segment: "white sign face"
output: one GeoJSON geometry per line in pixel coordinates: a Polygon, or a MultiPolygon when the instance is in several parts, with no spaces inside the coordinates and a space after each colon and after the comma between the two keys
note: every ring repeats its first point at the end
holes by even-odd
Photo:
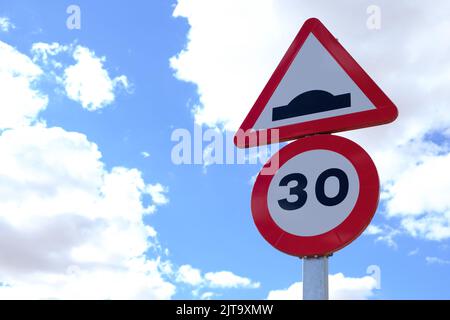
{"type": "Polygon", "coordinates": [[[313,236],[325,233],[340,225],[349,215],[354,208],[359,195],[360,185],[358,175],[355,168],[349,160],[341,154],[325,149],[305,151],[295,156],[285,163],[275,174],[268,189],[267,204],[271,218],[280,228],[289,233],[298,236],[313,236]]]}
{"type": "Polygon", "coordinates": [[[375,109],[373,104],[313,34],[311,32],[281,81],[253,126],[255,130],[267,129],[332,117],[375,109]]]}

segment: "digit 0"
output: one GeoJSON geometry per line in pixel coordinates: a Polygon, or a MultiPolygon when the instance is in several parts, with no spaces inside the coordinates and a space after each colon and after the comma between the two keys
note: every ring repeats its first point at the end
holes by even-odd
{"type": "Polygon", "coordinates": [[[316,182],[315,191],[317,199],[322,205],[327,206],[334,206],[340,204],[346,197],[348,193],[349,187],[349,183],[348,178],[344,171],[340,169],[335,168],[331,168],[321,173],[318,178],[316,182]],[[339,182],[339,190],[335,197],[328,197],[325,193],[325,184],[326,180],[331,177],[336,177],[339,182]]]}
{"type": "MultiPolygon", "coordinates": [[[[320,174],[317,179],[315,187],[316,198],[323,206],[335,206],[341,203],[345,199],[348,194],[349,188],[349,183],[347,175],[343,170],[336,168],[330,168],[320,174]],[[325,192],[325,182],[332,177],[338,178],[339,184],[339,191],[335,196],[331,197],[327,196],[325,192]]],[[[307,193],[305,190],[308,182],[306,177],[300,173],[292,173],[281,179],[279,186],[284,187],[288,185],[292,181],[297,182],[296,186],[290,188],[289,194],[297,197],[296,201],[288,201],[287,198],[278,200],[278,203],[281,208],[288,211],[297,210],[304,206],[307,200],[307,193]]]]}

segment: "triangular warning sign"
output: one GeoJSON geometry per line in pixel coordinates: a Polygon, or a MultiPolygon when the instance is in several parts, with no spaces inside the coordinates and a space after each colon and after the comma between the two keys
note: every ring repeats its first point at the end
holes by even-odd
{"type": "Polygon", "coordinates": [[[376,84],[318,19],[312,18],[305,22],[244,121],[235,136],[235,144],[239,147],[247,147],[294,139],[311,134],[336,132],[384,124],[394,121],[398,114],[397,108],[376,84]]]}

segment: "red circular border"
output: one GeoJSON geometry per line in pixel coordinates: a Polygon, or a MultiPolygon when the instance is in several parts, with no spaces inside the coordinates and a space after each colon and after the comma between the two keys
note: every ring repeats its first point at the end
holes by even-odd
{"type": "Polygon", "coordinates": [[[320,256],[328,255],[346,246],[359,236],[369,224],[377,208],[379,199],[379,180],[376,168],[372,160],[365,150],[354,142],[343,137],[332,135],[317,135],[300,139],[284,147],[266,163],[264,167],[270,167],[271,160],[279,156],[279,168],[296,155],[312,150],[320,149],[333,151],[342,155],[350,161],[355,168],[358,175],[360,187],[358,198],[353,209],[345,220],[333,229],[325,233],[314,236],[299,236],[286,232],[275,223],[270,214],[267,203],[268,188],[275,174],[265,175],[259,174],[255,182],[252,193],[251,204],[252,215],[257,228],[262,235],[272,246],[285,253],[299,257],[320,256]]]}

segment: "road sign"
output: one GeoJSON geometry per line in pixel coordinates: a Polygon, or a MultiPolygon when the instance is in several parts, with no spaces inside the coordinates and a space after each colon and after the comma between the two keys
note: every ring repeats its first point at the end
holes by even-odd
{"type": "Polygon", "coordinates": [[[258,175],[252,193],[251,208],[255,224],[262,235],[272,246],[288,254],[301,257],[322,256],[328,255],[346,246],[361,234],[370,222],[377,208],[379,197],[379,181],[376,167],[368,154],[357,144],[342,137],[331,135],[317,135],[298,140],[282,148],[274,157],[278,157],[279,169],[271,175],[258,175]]]}
{"type": "Polygon", "coordinates": [[[394,121],[399,113],[393,103],[318,19],[312,18],[305,22],[244,121],[234,139],[236,146],[241,147],[251,147],[257,145],[289,140],[317,133],[329,133],[366,127],[388,123],[394,121]],[[277,134],[271,134],[274,129],[279,130],[277,134]],[[276,137],[277,141],[271,141],[271,137],[276,137]]]}

